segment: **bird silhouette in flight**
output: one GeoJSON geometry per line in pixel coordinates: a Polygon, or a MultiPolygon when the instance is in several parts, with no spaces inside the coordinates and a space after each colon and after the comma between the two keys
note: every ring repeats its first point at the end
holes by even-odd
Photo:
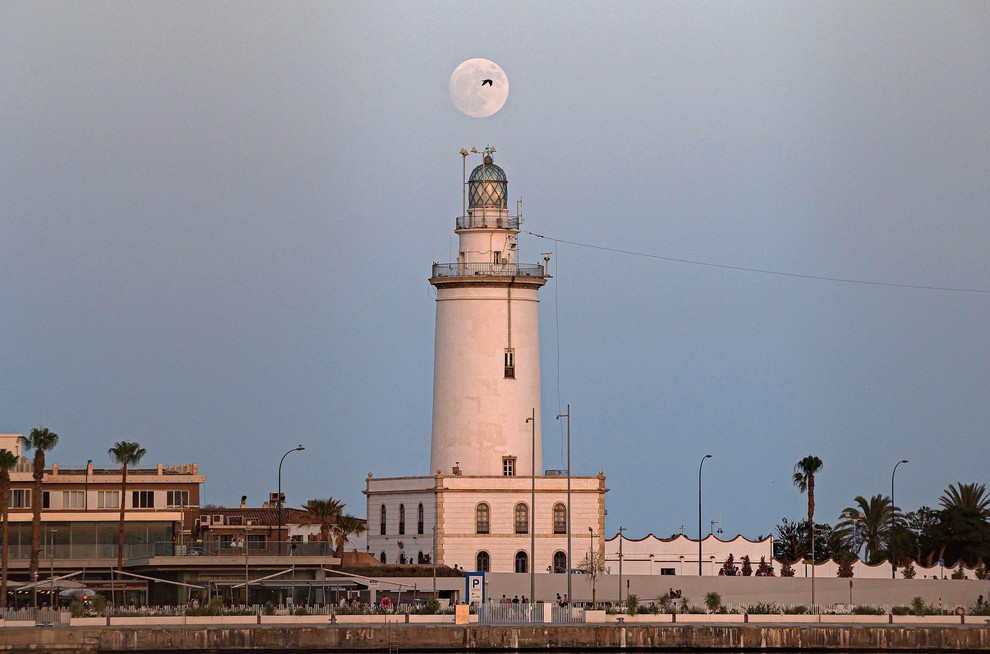
{"type": "Polygon", "coordinates": [[[489,85],[487,86],[492,86],[493,84],[493,80],[491,79],[486,79],[482,81],[482,86],[489,85]]]}

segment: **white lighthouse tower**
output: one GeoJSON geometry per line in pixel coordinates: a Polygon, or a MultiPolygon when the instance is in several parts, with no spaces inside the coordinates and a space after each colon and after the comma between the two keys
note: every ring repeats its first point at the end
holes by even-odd
{"type": "MultiPolygon", "coordinates": [[[[494,149],[489,147],[466,181],[466,209],[455,223],[459,251],[455,263],[434,263],[429,282],[436,290],[435,370],[430,469],[426,476],[380,477],[367,473],[367,554],[386,564],[442,564],[480,572],[563,573],[589,554],[593,542],[599,558],[604,554],[604,539],[589,543],[588,533],[602,535],[605,528],[605,473],[581,477],[568,470],[543,470],[541,450],[540,373],[538,291],[548,282],[544,265],[518,263],[519,216],[509,215],[507,179],[504,170],[493,162],[494,149]],[[572,550],[571,535],[583,535],[572,550]]],[[[561,573],[557,591],[570,591],[561,573]]]]}
{"type": "Polygon", "coordinates": [[[459,238],[457,263],[434,265],[430,283],[437,289],[431,473],[474,475],[528,476],[541,471],[540,361],[539,342],[538,290],[547,282],[543,265],[517,263],[518,216],[510,216],[507,206],[507,179],[504,170],[493,162],[492,149],[485,149],[483,161],[473,170],[468,180],[468,204],[466,214],[457,218],[455,231],[459,238]],[[535,410],[535,448],[532,418],[535,410]]]}

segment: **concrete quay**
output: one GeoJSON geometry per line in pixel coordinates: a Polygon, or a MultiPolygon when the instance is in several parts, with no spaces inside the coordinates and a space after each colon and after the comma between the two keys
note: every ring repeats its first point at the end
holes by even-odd
{"type": "Polygon", "coordinates": [[[990,651],[990,627],[969,625],[767,624],[712,623],[706,624],[512,625],[346,625],[306,626],[248,625],[197,627],[9,628],[0,632],[0,651],[16,654],[41,651],[80,654],[111,652],[141,652],[150,654],[175,650],[221,652],[366,652],[389,651],[390,641],[402,652],[444,652],[509,650],[584,651],[833,651],[837,652],[922,651],[990,651]]]}

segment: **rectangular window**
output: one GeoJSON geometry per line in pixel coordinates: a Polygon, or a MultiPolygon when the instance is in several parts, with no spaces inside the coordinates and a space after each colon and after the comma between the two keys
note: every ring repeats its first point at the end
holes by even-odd
{"type": "Polygon", "coordinates": [[[31,504],[31,489],[17,489],[11,491],[10,508],[30,508],[31,504]]]}
{"type": "Polygon", "coordinates": [[[674,568],[661,568],[660,574],[664,576],[672,576],[676,575],[676,572],[674,568]]]}
{"type": "Polygon", "coordinates": [[[508,476],[506,477],[514,476],[514,471],[515,457],[503,457],[502,461],[503,471],[503,476],[508,476]]]}
{"type": "Polygon", "coordinates": [[[42,509],[51,509],[51,500],[49,491],[42,491],[42,509]]]}
{"type": "Polygon", "coordinates": [[[504,377],[508,379],[515,379],[514,348],[506,348],[504,354],[504,377]]]}
{"type": "Polygon", "coordinates": [[[189,491],[185,490],[180,491],[176,490],[177,491],[167,491],[166,496],[166,507],[185,507],[189,505],[189,491]]]}
{"type": "Polygon", "coordinates": [[[493,251],[493,263],[498,266],[501,262],[501,252],[499,251],[493,251]]]}
{"type": "Polygon", "coordinates": [[[120,509],[120,492],[115,490],[113,491],[98,491],[98,509],[120,509]]]}
{"type": "Polygon", "coordinates": [[[132,491],[132,508],[154,508],[154,491],[132,491]]]}
{"type": "Polygon", "coordinates": [[[81,509],[85,508],[85,491],[62,491],[62,509],[81,509]]]}
{"type": "Polygon", "coordinates": [[[263,550],[267,548],[267,540],[265,535],[261,534],[247,534],[247,545],[248,549],[263,550]]]}

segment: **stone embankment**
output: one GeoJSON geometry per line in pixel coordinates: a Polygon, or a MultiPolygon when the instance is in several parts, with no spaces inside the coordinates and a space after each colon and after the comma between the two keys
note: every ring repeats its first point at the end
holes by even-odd
{"type": "Polygon", "coordinates": [[[108,652],[141,652],[148,654],[175,650],[223,652],[274,651],[293,652],[356,652],[389,651],[391,643],[401,651],[442,652],[512,650],[588,651],[641,650],[672,651],[701,650],[852,651],[871,652],[888,651],[990,651],[990,627],[962,625],[780,624],[712,624],[505,625],[328,625],[314,626],[240,625],[197,627],[143,627],[9,628],[0,632],[0,651],[16,654],[41,651],[80,654],[108,652]]]}

